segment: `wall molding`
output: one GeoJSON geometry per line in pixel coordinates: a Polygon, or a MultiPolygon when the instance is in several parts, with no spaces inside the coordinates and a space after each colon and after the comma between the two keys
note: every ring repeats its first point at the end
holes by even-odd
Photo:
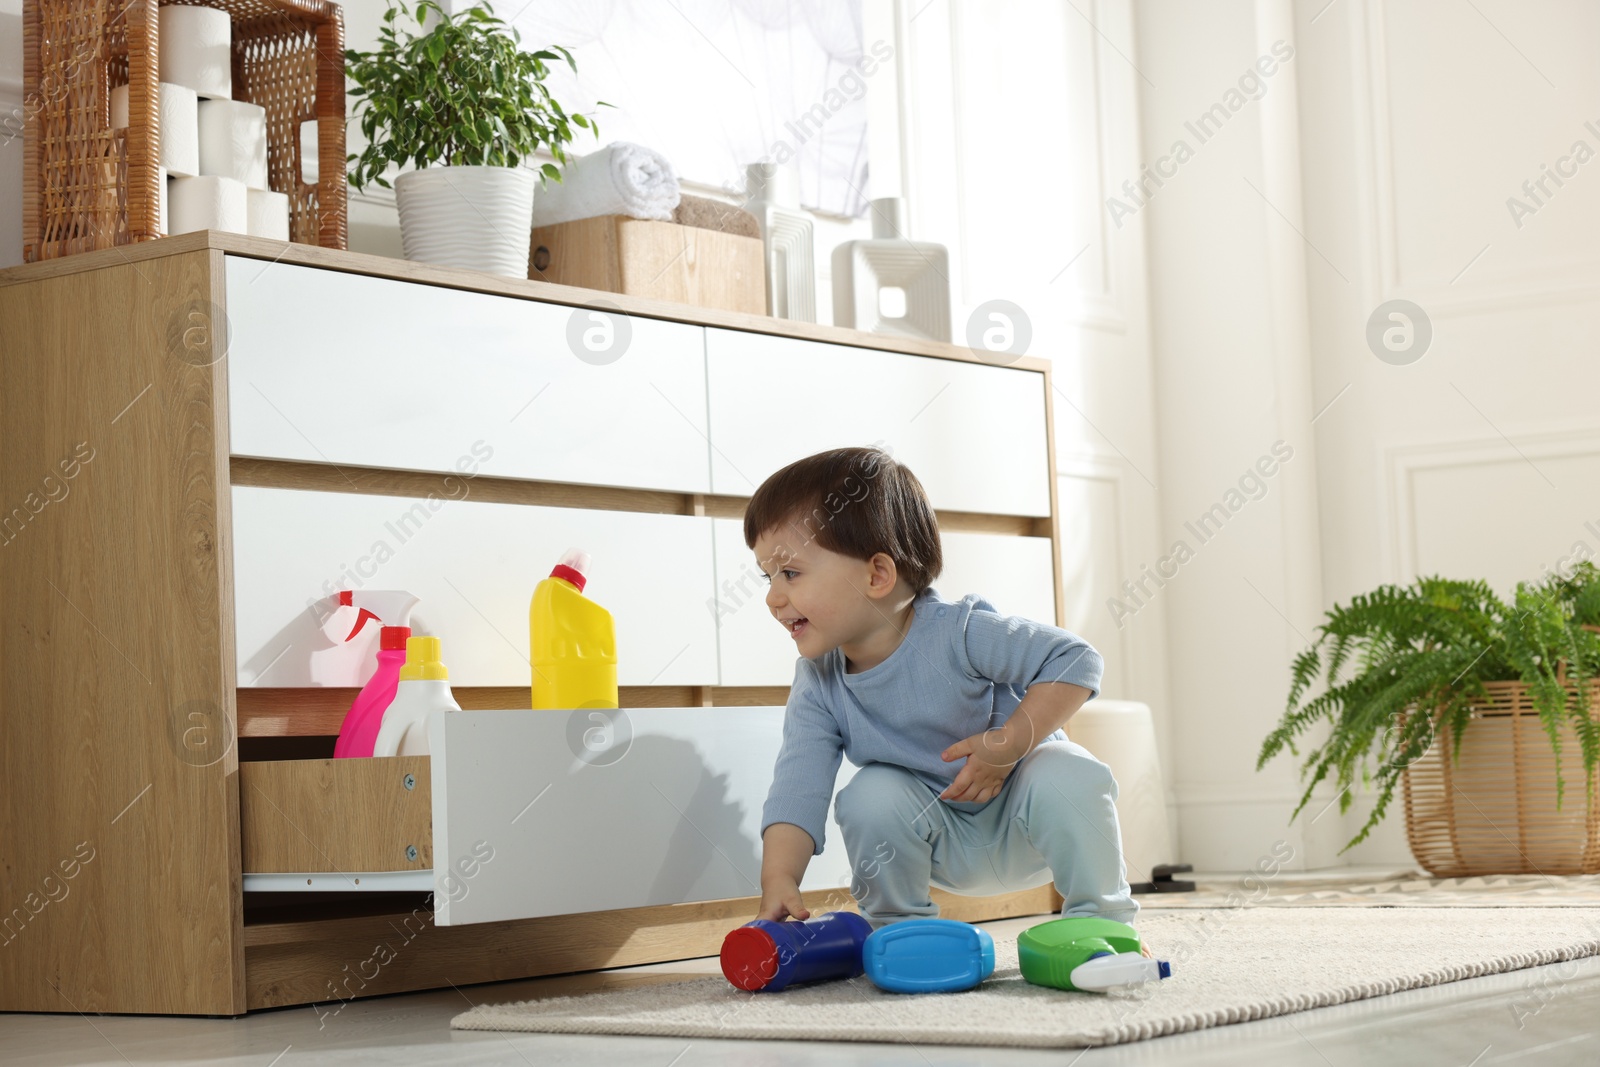
{"type": "MultiPolygon", "coordinates": [[[[1101,267],[1102,286],[1098,293],[1079,289],[1082,310],[1074,310],[1072,321],[1082,328],[1117,334],[1128,333],[1128,317],[1117,286],[1119,260],[1113,255],[1106,209],[1107,190],[1113,182],[1109,131],[1112,125],[1106,112],[1108,97],[1105,79],[1111,66],[1106,59],[1106,52],[1110,45],[1098,29],[1104,19],[1103,0],[1090,0],[1088,19],[1096,32],[1091,42],[1092,67],[1090,74],[1093,96],[1092,110],[1098,165],[1095,169],[1095,215],[1101,267]]],[[[1139,156],[1138,121],[1134,125],[1135,157],[1139,156]]],[[[1136,103],[1132,111],[1137,117],[1136,103]]]]}
{"type": "Polygon", "coordinates": [[[1453,468],[1491,467],[1506,464],[1520,464],[1529,460],[1600,456],[1600,429],[1589,426],[1547,432],[1387,446],[1380,454],[1380,477],[1386,509],[1383,526],[1386,530],[1384,567],[1393,584],[1406,585],[1414,580],[1419,549],[1415,542],[1418,520],[1415,511],[1415,480],[1420,473],[1453,468]]]}
{"type": "Polygon", "coordinates": [[[1358,188],[1363,190],[1362,204],[1366,235],[1364,252],[1368,262],[1366,299],[1369,307],[1397,297],[1413,300],[1435,317],[1485,313],[1591,300],[1600,297],[1600,258],[1520,270],[1499,277],[1456,284],[1435,279],[1402,278],[1399,260],[1399,225],[1394,172],[1395,158],[1392,130],[1392,103],[1389,86],[1387,0],[1361,0],[1351,6],[1351,48],[1354,76],[1358,188]]]}
{"type": "MultiPolygon", "coordinates": [[[[1124,488],[1126,462],[1114,452],[1088,446],[1080,446],[1072,449],[1057,449],[1056,474],[1058,481],[1069,478],[1084,481],[1098,481],[1108,484],[1113,496],[1113,513],[1116,524],[1115,538],[1116,575],[1128,574],[1127,561],[1133,555],[1128,542],[1131,528],[1127,511],[1127,495],[1124,488]]],[[[1123,626],[1116,632],[1117,654],[1126,666],[1124,679],[1132,679],[1138,659],[1132,644],[1132,629],[1123,626]]]]}
{"type": "MultiPolygon", "coordinates": [[[[1178,805],[1187,807],[1202,806],[1247,805],[1284,806],[1291,810],[1299,799],[1299,793],[1286,793],[1281,791],[1242,789],[1235,787],[1220,788],[1201,785],[1186,786],[1180,783],[1167,787],[1178,805]]],[[[1314,816],[1319,800],[1323,803],[1333,800],[1338,792],[1319,785],[1318,792],[1314,793],[1308,808],[1314,816]]]]}

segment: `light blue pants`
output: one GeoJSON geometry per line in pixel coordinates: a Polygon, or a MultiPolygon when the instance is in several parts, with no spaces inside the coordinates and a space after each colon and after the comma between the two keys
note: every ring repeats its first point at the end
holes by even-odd
{"type": "Polygon", "coordinates": [[[904,919],[938,917],[938,906],[930,900],[929,885],[960,895],[985,896],[1033,888],[1052,880],[1064,900],[1062,915],[1095,915],[1130,923],[1139,909],[1127,883],[1115,806],[1117,786],[1108,767],[1071,741],[1051,741],[1040,744],[1012,769],[998,794],[985,803],[947,801],[907,769],[892,764],[870,763],[860,768],[835,798],[835,813],[852,865],[852,894],[873,928],[904,919]]]}

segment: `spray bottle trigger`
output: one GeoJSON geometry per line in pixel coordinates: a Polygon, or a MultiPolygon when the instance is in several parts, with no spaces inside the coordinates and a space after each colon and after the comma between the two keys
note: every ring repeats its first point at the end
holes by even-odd
{"type": "Polygon", "coordinates": [[[1167,977],[1170,973],[1169,966],[1163,974],[1163,967],[1158,961],[1148,958],[1137,952],[1121,953],[1096,953],[1069,973],[1069,981],[1075,989],[1091,992],[1103,992],[1114,987],[1132,985],[1167,977]]]}
{"type": "Polygon", "coordinates": [[[375,613],[365,608],[361,608],[359,612],[358,618],[352,630],[345,640],[347,642],[353,639],[370,618],[378,620],[381,626],[382,621],[375,613]]]}

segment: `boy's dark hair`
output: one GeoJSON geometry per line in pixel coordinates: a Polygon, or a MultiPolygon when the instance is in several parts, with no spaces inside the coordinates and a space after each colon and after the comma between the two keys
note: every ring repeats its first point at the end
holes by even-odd
{"type": "Polygon", "coordinates": [[[750,499],[743,518],[746,546],[752,549],[762,533],[792,524],[804,531],[804,543],[814,541],[828,551],[866,561],[879,551],[888,554],[915,595],[923,592],[942,571],[942,548],[935,514],[920,482],[909,469],[878,447],[844,447],[821,452],[789,464],[767,478],[750,499]]]}

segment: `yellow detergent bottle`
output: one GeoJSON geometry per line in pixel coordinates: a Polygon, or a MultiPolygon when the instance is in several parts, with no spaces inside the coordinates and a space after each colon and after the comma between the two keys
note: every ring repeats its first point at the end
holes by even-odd
{"type": "Polygon", "coordinates": [[[569,548],[547,578],[538,583],[530,607],[530,656],[533,672],[530,707],[537,709],[619,708],[614,623],[611,613],[582,594],[591,557],[579,548],[569,548]]]}

